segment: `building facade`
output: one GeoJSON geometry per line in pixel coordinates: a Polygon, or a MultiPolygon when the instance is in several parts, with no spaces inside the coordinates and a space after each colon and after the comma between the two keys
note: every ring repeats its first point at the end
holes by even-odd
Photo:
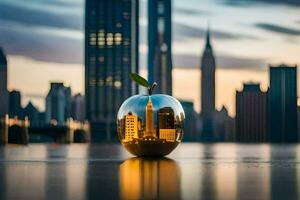
{"type": "Polygon", "coordinates": [[[75,120],[83,122],[85,119],[85,100],[84,96],[79,93],[72,97],[71,110],[71,117],[75,120]]]}
{"type": "Polygon", "coordinates": [[[139,16],[138,11],[139,5],[137,0],[86,0],[85,19],[85,83],[86,105],[86,117],[91,122],[92,136],[92,141],[110,140],[112,135],[116,135],[115,119],[119,107],[124,100],[130,96],[137,93],[138,87],[129,79],[129,72],[138,72],[138,40],[139,36],[138,31],[138,20],[139,16]]]}
{"type": "Polygon", "coordinates": [[[20,91],[19,91],[14,90],[9,92],[9,115],[11,118],[18,117],[19,119],[23,117],[21,102],[21,95],[20,91]]]}
{"type": "Polygon", "coordinates": [[[176,130],[174,129],[159,129],[159,139],[164,139],[168,142],[174,142],[176,138],[176,130]]]}
{"type": "Polygon", "coordinates": [[[218,142],[223,142],[234,141],[233,139],[235,134],[234,121],[234,119],[229,116],[227,108],[223,105],[221,109],[216,111],[214,115],[213,128],[213,141],[218,142]]]}
{"type": "Polygon", "coordinates": [[[134,139],[134,138],[138,139],[138,116],[131,114],[133,113],[128,113],[125,117],[125,141],[130,141],[134,139]]]}
{"type": "Polygon", "coordinates": [[[38,109],[30,102],[28,102],[28,103],[23,110],[24,116],[28,118],[30,122],[30,126],[31,125],[39,124],[41,122],[40,119],[40,113],[38,109]]]}
{"type": "Polygon", "coordinates": [[[174,129],[174,110],[170,107],[162,107],[164,108],[160,108],[157,113],[158,127],[158,129],[174,129]]]}
{"type": "Polygon", "coordinates": [[[172,27],[171,0],[149,0],[148,3],[148,79],[150,83],[157,82],[158,84],[155,92],[160,93],[172,95],[172,45],[171,47],[172,39],[172,27]]]}
{"type": "Polygon", "coordinates": [[[6,56],[1,48],[0,49],[0,97],[1,101],[0,108],[0,118],[4,117],[9,111],[9,94],[7,88],[7,60],[6,56]]]}
{"type": "Polygon", "coordinates": [[[200,139],[200,131],[199,118],[198,114],[194,109],[194,103],[191,101],[180,100],[180,102],[183,108],[185,113],[184,127],[184,134],[183,141],[199,141],[200,139]]]}
{"type": "Polygon", "coordinates": [[[170,107],[162,107],[164,108],[160,108],[157,112],[157,122],[158,128],[157,126],[158,135],[159,139],[164,139],[168,142],[174,142],[176,137],[175,122],[174,124],[175,119],[174,114],[174,110],[170,107]]]}
{"type": "Polygon", "coordinates": [[[298,132],[297,121],[297,66],[278,65],[280,66],[270,66],[270,78],[269,101],[269,126],[270,142],[298,142],[298,137],[297,130],[298,132]]]}
{"type": "Polygon", "coordinates": [[[267,133],[267,92],[262,92],[260,89],[260,84],[249,83],[244,85],[243,91],[237,91],[236,94],[236,142],[268,142],[267,133]]]}
{"type": "Polygon", "coordinates": [[[215,110],[215,74],[216,64],[214,55],[210,40],[210,33],[209,29],[208,29],[206,37],[206,43],[204,51],[202,56],[201,63],[201,115],[203,122],[203,126],[202,130],[201,139],[204,141],[212,141],[213,139],[213,117],[215,110]]]}
{"type": "Polygon", "coordinates": [[[54,120],[58,123],[61,124],[65,122],[70,116],[71,104],[71,91],[70,87],[65,87],[63,83],[51,83],[51,87],[49,92],[46,98],[46,104],[45,119],[46,123],[49,123],[54,120]]]}

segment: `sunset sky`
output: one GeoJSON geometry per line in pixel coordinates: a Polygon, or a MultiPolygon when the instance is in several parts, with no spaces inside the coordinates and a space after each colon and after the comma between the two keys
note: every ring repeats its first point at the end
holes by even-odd
{"type": "MultiPolygon", "coordinates": [[[[249,81],[258,81],[262,83],[262,89],[266,90],[268,83],[268,64],[300,64],[300,1],[295,0],[173,0],[173,62],[175,68],[173,72],[174,78],[174,96],[180,98],[194,101],[196,110],[200,111],[200,57],[203,50],[205,32],[209,21],[212,34],[212,43],[217,63],[217,107],[219,110],[224,103],[229,110],[231,115],[234,115],[235,89],[242,89],[242,83],[249,81]]],[[[83,39],[84,0],[26,0],[26,4],[23,0],[0,0],[0,44],[8,55],[9,63],[9,89],[17,89],[23,93],[23,104],[27,103],[30,98],[42,111],[44,107],[44,97],[47,93],[50,81],[62,81],[71,86],[74,93],[84,92],[83,39]]],[[[147,19],[146,0],[141,0],[140,5],[141,9],[140,24],[140,66],[142,74],[146,74],[146,59],[147,47],[146,43],[147,33],[147,19]]]]}

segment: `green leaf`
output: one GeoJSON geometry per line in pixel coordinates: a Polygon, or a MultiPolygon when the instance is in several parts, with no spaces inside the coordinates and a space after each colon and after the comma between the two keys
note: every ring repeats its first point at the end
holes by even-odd
{"type": "Polygon", "coordinates": [[[134,81],[138,84],[148,88],[150,87],[150,85],[147,80],[135,73],[130,73],[129,75],[132,80],[134,81]]]}

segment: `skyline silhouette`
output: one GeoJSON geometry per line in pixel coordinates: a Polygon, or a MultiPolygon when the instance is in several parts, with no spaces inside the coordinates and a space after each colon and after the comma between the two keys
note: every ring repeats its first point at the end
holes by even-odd
{"type": "MultiPolygon", "coordinates": [[[[210,20],[213,44],[216,54],[217,70],[216,74],[220,81],[216,81],[216,108],[221,109],[222,105],[226,105],[232,117],[235,113],[234,104],[235,100],[234,93],[236,89],[242,88],[242,82],[251,81],[260,81],[265,91],[268,80],[267,75],[268,63],[275,64],[285,63],[294,65],[300,63],[297,55],[299,36],[297,27],[299,20],[299,7],[288,2],[280,1],[262,4],[260,1],[248,2],[244,5],[232,5],[225,1],[202,1],[201,4],[191,0],[184,4],[179,1],[173,1],[173,59],[174,69],[173,76],[177,81],[173,81],[173,95],[181,99],[193,100],[196,111],[200,111],[199,93],[185,95],[183,82],[190,81],[195,91],[199,89],[199,73],[198,69],[200,56],[204,45],[205,30],[208,20],[210,20]],[[251,17],[253,13],[261,19],[251,17]],[[238,14],[240,19],[231,18],[238,14]],[[229,97],[223,98],[226,93],[229,97]]],[[[63,81],[67,85],[72,87],[74,93],[83,92],[83,55],[82,51],[83,45],[83,21],[84,3],[80,0],[72,2],[68,1],[40,2],[32,1],[24,5],[17,0],[0,2],[2,11],[0,16],[1,32],[0,43],[8,55],[9,65],[9,89],[18,89],[24,94],[23,106],[30,100],[41,110],[44,109],[42,97],[47,95],[50,80],[63,81]],[[31,11],[32,17],[20,15],[31,11]],[[26,26],[32,27],[30,35],[26,26]],[[28,80],[31,76],[37,78],[28,80]],[[65,13],[59,12],[66,9],[65,13]]],[[[146,2],[141,0],[140,33],[140,65],[141,73],[145,75],[146,59],[145,55],[147,37],[146,30],[146,2]]]]}

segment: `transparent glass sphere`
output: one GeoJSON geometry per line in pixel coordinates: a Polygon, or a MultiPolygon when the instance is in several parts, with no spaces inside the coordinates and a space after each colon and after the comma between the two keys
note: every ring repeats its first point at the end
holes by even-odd
{"type": "Polygon", "coordinates": [[[122,104],[119,110],[117,120],[118,134],[121,142],[129,152],[137,156],[163,156],[169,154],[181,141],[183,137],[183,124],[185,116],[184,111],[179,101],[172,96],[160,94],[156,94],[152,95],[136,95],[129,98],[122,104]]]}

